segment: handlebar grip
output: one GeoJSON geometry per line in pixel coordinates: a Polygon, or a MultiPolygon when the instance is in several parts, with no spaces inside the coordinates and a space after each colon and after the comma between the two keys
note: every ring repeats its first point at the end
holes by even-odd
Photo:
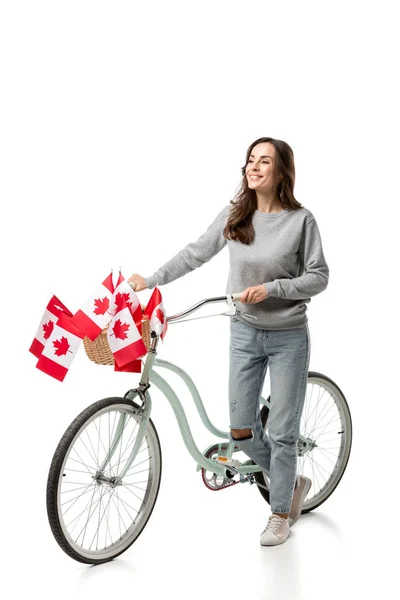
{"type": "Polygon", "coordinates": [[[243,292],[239,292],[241,293],[237,293],[231,294],[232,298],[232,299],[235,303],[235,301],[240,301],[241,295],[242,297],[243,292]]]}

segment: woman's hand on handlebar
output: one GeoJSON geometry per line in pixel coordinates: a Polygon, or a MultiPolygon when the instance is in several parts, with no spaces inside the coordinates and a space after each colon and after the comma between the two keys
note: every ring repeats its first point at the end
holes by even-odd
{"type": "Polygon", "coordinates": [[[247,304],[254,304],[262,301],[267,298],[268,298],[268,294],[264,285],[257,285],[259,286],[254,286],[246,288],[247,289],[243,291],[240,302],[247,304]]]}
{"type": "Polygon", "coordinates": [[[137,292],[147,289],[147,285],[145,279],[139,275],[138,274],[134,274],[128,279],[128,283],[135,283],[136,285],[134,291],[137,292]]]}

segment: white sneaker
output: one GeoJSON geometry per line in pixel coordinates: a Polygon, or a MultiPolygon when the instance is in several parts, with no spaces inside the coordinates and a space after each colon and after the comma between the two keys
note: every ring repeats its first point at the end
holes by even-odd
{"type": "Polygon", "coordinates": [[[293,495],[291,508],[288,516],[289,526],[291,527],[298,519],[301,515],[303,505],[306,497],[311,487],[312,483],[311,479],[302,475],[298,475],[296,481],[296,486],[293,495]]]}
{"type": "Polygon", "coordinates": [[[272,513],[269,518],[266,526],[261,535],[260,544],[264,546],[277,545],[285,542],[289,535],[290,531],[288,520],[272,513]]]}

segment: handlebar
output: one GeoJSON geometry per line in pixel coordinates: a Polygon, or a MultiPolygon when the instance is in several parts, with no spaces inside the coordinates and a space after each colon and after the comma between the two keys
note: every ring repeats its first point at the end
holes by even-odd
{"type": "Polygon", "coordinates": [[[202,306],[208,304],[222,302],[227,302],[230,306],[227,312],[219,314],[234,316],[237,311],[236,306],[232,303],[235,301],[234,298],[240,299],[241,293],[237,294],[231,294],[223,296],[218,297],[214,297],[208,298],[199,302],[190,308],[180,313],[167,317],[167,321],[168,323],[179,320],[197,310],[202,306]]]}
{"type": "MultiPolygon", "coordinates": [[[[234,302],[239,302],[243,292],[208,298],[199,302],[193,306],[186,310],[182,312],[171,316],[167,316],[166,319],[168,323],[179,320],[197,310],[202,306],[207,304],[223,302],[227,302],[229,306],[228,312],[223,313],[219,313],[224,315],[233,316],[238,312],[256,320],[256,316],[245,313],[237,310],[234,302]]],[[[134,291],[136,287],[136,282],[128,282],[134,291]]]]}

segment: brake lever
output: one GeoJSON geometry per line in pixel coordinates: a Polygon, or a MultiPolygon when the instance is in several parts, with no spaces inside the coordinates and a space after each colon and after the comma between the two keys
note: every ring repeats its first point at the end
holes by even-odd
{"type": "Polygon", "coordinates": [[[255,316],[240,310],[236,308],[236,304],[233,300],[231,295],[227,295],[227,302],[229,307],[227,311],[219,314],[229,316],[233,316],[236,314],[241,314],[251,318],[257,320],[257,317],[255,316]]]}
{"type": "Polygon", "coordinates": [[[231,295],[227,295],[227,302],[229,307],[227,311],[219,314],[230,316],[234,316],[236,313],[237,312],[236,305],[233,301],[232,297],[231,295]]]}
{"type": "Polygon", "coordinates": [[[258,320],[258,317],[255,316],[250,314],[243,311],[237,310],[237,313],[240,314],[244,315],[253,319],[258,320]]]}

